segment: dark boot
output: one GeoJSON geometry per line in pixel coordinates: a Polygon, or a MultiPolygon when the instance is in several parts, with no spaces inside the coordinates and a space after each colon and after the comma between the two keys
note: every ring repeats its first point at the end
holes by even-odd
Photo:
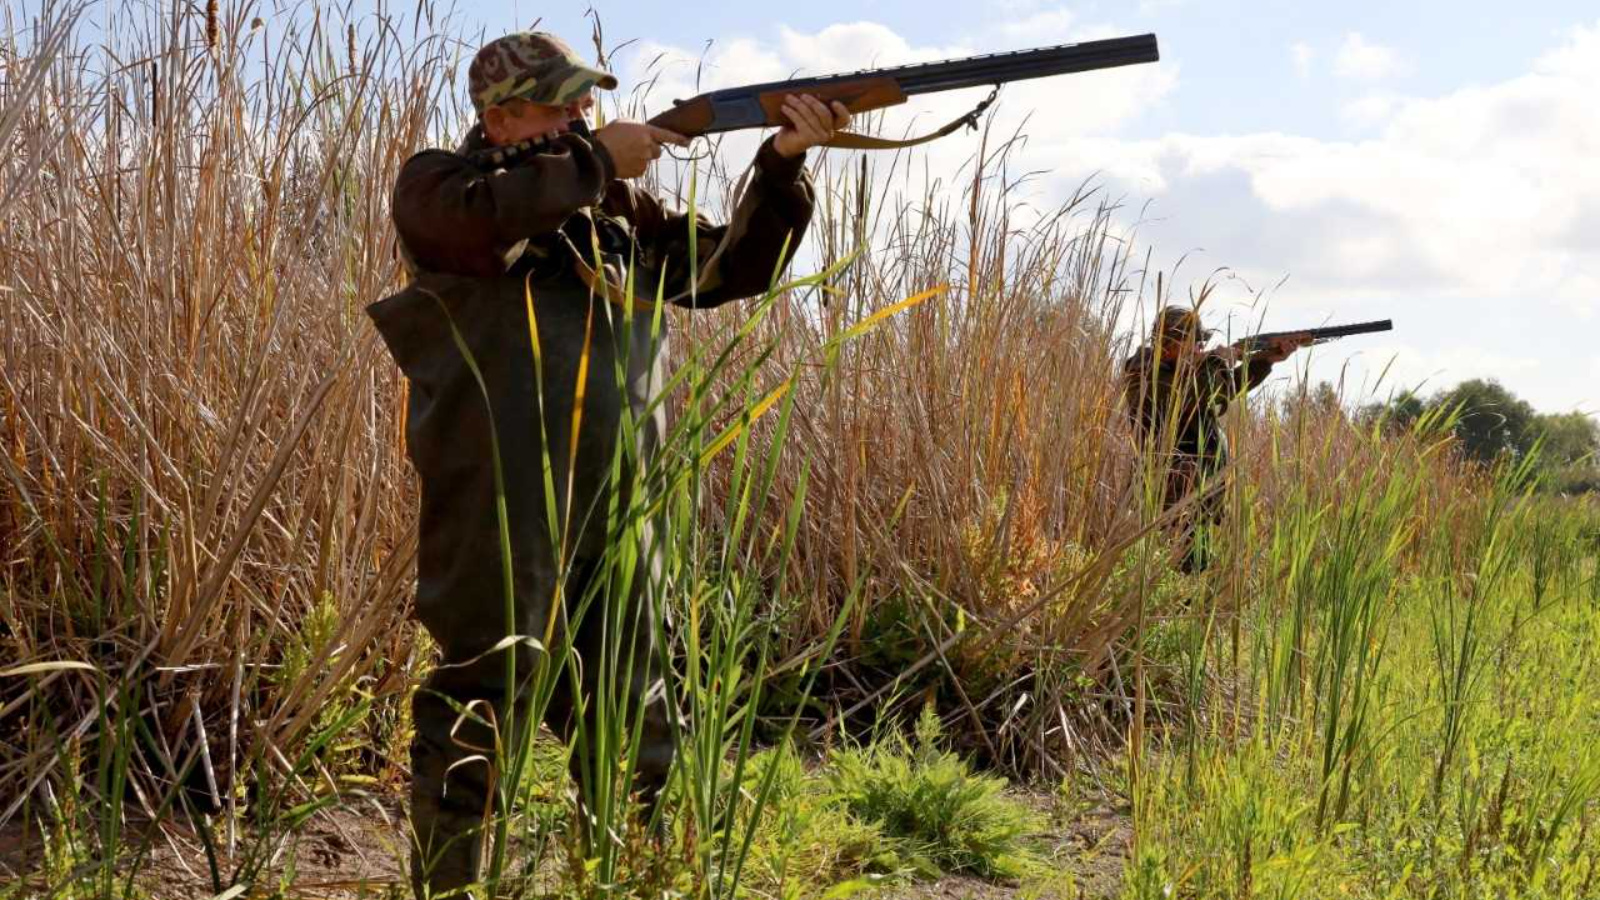
{"type": "Polygon", "coordinates": [[[412,887],[417,900],[442,900],[446,898],[481,898],[480,893],[467,891],[469,887],[475,888],[481,874],[483,843],[483,816],[466,814],[439,801],[438,797],[421,788],[414,782],[411,798],[411,824],[414,844],[411,849],[410,872],[412,887]]]}
{"type": "Polygon", "coordinates": [[[481,892],[466,890],[480,879],[484,844],[484,816],[490,802],[488,761],[461,761],[474,751],[458,742],[462,731],[475,732],[482,729],[459,729],[454,739],[449,732],[454,716],[443,701],[425,685],[412,699],[416,732],[411,748],[412,775],[411,796],[411,881],[418,900],[440,900],[444,898],[482,898],[481,892]]]}

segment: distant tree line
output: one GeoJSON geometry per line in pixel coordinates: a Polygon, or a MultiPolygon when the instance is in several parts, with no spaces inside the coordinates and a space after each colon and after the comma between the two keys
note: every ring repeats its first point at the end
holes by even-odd
{"type": "Polygon", "coordinates": [[[1484,464],[1523,459],[1536,451],[1535,467],[1548,488],[1564,493],[1600,492],[1600,424],[1584,413],[1541,413],[1495,380],[1473,379],[1425,398],[1413,392],[1402,393],[1386,403],[1368,405],[1360,411],[1365,422],[1382,421],[1386,426],[1409,431],[1426,417],[1450,424],[1461,455],[1484,464]]]}

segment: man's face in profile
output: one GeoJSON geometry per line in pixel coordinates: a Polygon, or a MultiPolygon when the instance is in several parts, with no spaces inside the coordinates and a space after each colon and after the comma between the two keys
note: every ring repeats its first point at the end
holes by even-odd
{"type": "Polygon", "coordinates": [[[1170,332],[1162,335],[1159,351],[1162,359],[1169,362],[1173,362],[1198,355],[1202,346],[1191,329],[1180,332],[1170,332]]]}

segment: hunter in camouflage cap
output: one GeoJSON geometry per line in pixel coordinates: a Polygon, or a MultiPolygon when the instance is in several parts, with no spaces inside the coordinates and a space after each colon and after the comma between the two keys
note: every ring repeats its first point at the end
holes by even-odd
{"type": "Polygon", "coordinates": [[[1209,339],[1213,332],[1203,327],[1198,311],[1187,308],[1171,306],[1161,309],[1157,316],[1153,332],[1155,338],[1182,341],[1192,340],[1202,342],[1209,339]]]}
{"type": "Polygon", "coordinates": [[[539,32],[519,32],[499,38],[482,47],[468,69],[469,91],[476,110],[481,117],[486,108],[515,97],[536,103],[559,106],[583,98],[595,85],[608,90],[617,88],[618,81],[612,74],[588,65],[563,41],[551,34],[539,32]]]}

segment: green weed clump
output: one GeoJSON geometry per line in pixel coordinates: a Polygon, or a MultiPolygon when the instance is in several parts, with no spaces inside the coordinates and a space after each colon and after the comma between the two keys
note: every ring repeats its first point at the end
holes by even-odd
{"type": "Polygon", "coordinates": [[[747,873],[749,890],[784,897],[811,896],[841,884],[869,885],[889,881],[903,869],[903,864],[885,835],[881,823],[853,815],[835,794],[819,771],[809,771],[798,755],[783,748],[762,752],[751,759],[745,782],[747,790],[753,790],[771,776],[771,792],[764,819],[754,833],[747,873]]]}
{"type": "MultiPolygon", "coordinates": [[[[834,750],[809,766],[785,747],[764,751],[750,758],[744,774],[745,793],[754,794],[765,785],[767,802],[754,830],[745,875],[749,891],[785,897],[844,896],[868,888],[962,874],[1006,881],[1032,880],[1049,875],[1039,840],[1047,829],[1046,818],[1006,791],[1005,779],[978,772],[954,753],[944,749],[940,725],[930,706],[926,708],[910,741],[897,731],[863,746],[834,750]]],[[[748,808],[737,815],[734,828],[749,828],[748,808]]]]}
{"type": "Polygon", "coordinates": [[[1045,823],[1039,815],[1004,792],[1007,783],[1003,778],[974,772],[966,761],[940,746],[940,725],[931,707],[925,707],[912,742],[898,735],[869,746],[836,751],[830,755],[826,777],[832,791],[855,819],[875,824],[897,857],[917,872],[930,876],[945,872],[972,873],[983,877],[1017,879],[1039,870],[1035,841],[1045,823]]]}

